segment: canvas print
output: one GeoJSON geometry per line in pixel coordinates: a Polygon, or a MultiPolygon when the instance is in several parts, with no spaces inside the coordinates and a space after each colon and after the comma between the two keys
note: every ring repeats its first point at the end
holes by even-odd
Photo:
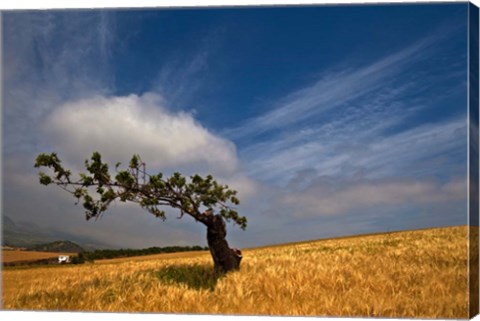
{"type": "Polygon", "coordinates": [[[323,5],[62,10],[7,10],[2,12],[2,309],[10,311],[54,311],[283,316],[467,319],[478,314],[478,8],[469,2],[448,3],[323,5]]]}

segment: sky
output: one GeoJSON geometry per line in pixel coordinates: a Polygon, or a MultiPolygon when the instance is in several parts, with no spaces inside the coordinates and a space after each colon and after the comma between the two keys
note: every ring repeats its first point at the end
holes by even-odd
{"type": "Polygon", "coordinates": [[[206,244],[206,229],[188,216],[177,220],[178,213],[168,209],[165,223],[131,204],[116,204],[98,221],[86,221],[83,210],[70,195],[57,188],[40,186],[33,164],[37,154],[56,151],[66,166],[80,172],[85,159],[98,150],[108,163],[128,162],[132,154],[140,154],[152,172],[214,175],[218,181],[238,190],[241,203],[236,209],[249,220],[246,232],[229,223],[227,238],[232,246],[245,247],[356,234],[467,224],[467,3],[427,4],[179,9],[120,9],[19,11],[3,13],[3,106],[2,110],[3,214],[18,222],[34,223],[43,229],[61,232],[116,247],[137,247],[206,244]]]}

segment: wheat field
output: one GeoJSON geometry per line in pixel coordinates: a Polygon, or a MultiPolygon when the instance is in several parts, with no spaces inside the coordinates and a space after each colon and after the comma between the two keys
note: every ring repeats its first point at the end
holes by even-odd
{"type": "Polygon", "coordinates": [[[175,313],[261,315],[371,317],[468,318],[467,226],[442,228],[307,242],[245,250],[241,270],[218,278],[213,273],[211,258],[208,253],[196,253],[187,257],[176,256],[161,258],[126,259],[92,264],[3,270],[3,309],[67,311],[152,312],[175,313]]]}

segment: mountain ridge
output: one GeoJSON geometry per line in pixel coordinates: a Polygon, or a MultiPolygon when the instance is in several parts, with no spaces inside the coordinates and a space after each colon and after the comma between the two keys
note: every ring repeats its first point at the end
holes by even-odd
{"type": "Polygon", "coordinates": [[[69,234],[67,231],[47,230],[31,222],[17,222],[10,217],[5,215],[2,218],[2,245],[20,248],[29,248],[55,242],[61,240],[67,240],[70,242],[75,243],[83,249],[88,251],[96,249],[113,248],[113,246],[96,241],[89,238],[69,234]]]}
{"type": "Polygon", "coordinates": [[[62,253],[81,253],[85,252],[85,249],[79,245],[73,242],[66,240],[59,240],[49,243],[36,245],[28,248],[28,250],[32,251],[62,253]]]}

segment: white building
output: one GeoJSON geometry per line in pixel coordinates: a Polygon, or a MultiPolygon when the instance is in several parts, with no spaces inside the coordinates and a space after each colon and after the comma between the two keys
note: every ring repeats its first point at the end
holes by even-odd
{"type": "Polygon", "coordinates": [[[58,262],[59,264],[64,263],[70,263],[70,256],[66,255],[60,255],[58,258],[58,262]]]}

